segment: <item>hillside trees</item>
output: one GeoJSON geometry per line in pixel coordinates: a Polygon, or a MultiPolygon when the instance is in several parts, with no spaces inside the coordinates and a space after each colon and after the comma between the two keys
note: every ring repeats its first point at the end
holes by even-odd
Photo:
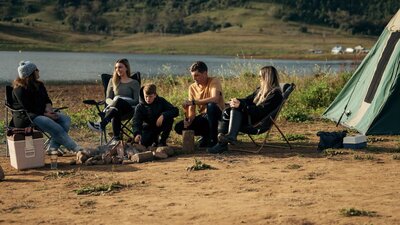
{"type": "Polygon", "coordinates": [[[274,2],[282,4],[282,7],[276,16],[284,20],[300,21],[313,24],[322,24],[348,31],[354,34],[358,33],[360,34],[379,35],[387,22],[397,11],[400,7],[400,1],[396,0],[371,0],[367,1],[363,0],[352,0],[348,1],[336,0],[271,0],[274,2]]]}
{"type": "Polygon", "coordinates": [[[132,33],[141,32],[151,32],[179,34],[186,34],[202,32],[210,30],[214,31],[223,27],[229,27],[230,23],[226,22],[220,23],[215,22],[212,18],[206,17],[188,19],[189,16],[200,12],[244,5],[245,0],[162,0],[164,1],[155,0],[57,0],[55,7],[55,14],[57,18],[65,22],[73,31],[86,32],[98,32],[123,31],[132,33]]]}

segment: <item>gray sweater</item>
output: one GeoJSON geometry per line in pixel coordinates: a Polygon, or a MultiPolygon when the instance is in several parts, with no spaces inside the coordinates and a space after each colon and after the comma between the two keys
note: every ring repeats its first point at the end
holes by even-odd
{"type": "Polygon", "coordinates": [[[110,104],[115,97],[120,97],[127,101],[130,105],[134,106],[138,104],[139,102],[139,96],[140,86],[138,82],[139,81],[133,80],[127,83],[120,83],[117,87],[115,92],[114,93],[112,80],[110,80],[108,84],[106,95],[106,100],[107,104],[110,104]]]}

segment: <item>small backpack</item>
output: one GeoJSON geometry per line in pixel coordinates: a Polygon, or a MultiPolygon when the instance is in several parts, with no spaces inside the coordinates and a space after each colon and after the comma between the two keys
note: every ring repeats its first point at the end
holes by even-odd
{"type": "Polygon", "coordinates": [[[318,146],[318,151],[321,151],[325,149],[332,148],[343,148],[343,140],[347,133],[346,131],[334,132],[328,132],[320,131],[316,133],[318,134],[316,135],[320,137],[320,140],[318,146]]]}

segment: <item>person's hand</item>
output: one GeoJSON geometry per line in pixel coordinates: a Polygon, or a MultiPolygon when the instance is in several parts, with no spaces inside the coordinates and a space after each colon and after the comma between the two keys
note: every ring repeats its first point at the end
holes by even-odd
{"type": "Polygon", "coordinates": [[[51,118],[53,120],[57,120],[59,117],[57,113],[53,112],[46,112],[45,111],[44,116],[51,118]]]}
{"type": "Polygon", "coordinates": [[[240,105],[240,101],[236,98],[232,98],[234,99],[231,99],[229,104],[231,108],[238,108],[240,105]]]}
{"type": "Polygon", "coordinates": [[[193,120],[189,119],[190,118],[185,118],[184,121],[184,127],[185,129],[189,127],[191,124],[193,120]]]}
{"type": "Polygon", "coordinates": [[[193,105],[192,101],[187,100],[182,103],[183,108],[186,108],[184,109],[188,108],[188,107],[193,105]]]}
{"type": "Polygon", "coordinates": [[[142,136],[140,135],[136,135],[134,139],[135,142],[141,144],[141,140],[142,136]]]}
{"type": "Polygon", "coordinates": [[[156,126],[159,127],[161,127],[162,123],[163,123],[164,117],[163,115],[160,115],[156,122],[156,126]]]}

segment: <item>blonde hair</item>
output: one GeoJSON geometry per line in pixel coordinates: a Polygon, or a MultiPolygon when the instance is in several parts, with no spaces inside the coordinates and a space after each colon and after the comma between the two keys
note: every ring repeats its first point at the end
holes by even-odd
{"type": "Polygon", "coordinates": [[[266,66],[262,68],[261,68],[260,72],[261,80],[261,84],[258,92],[255,97],[253,101],[256,105],[259,105],[263,103],[267,98],[270,93],[275,89],[279,88],[279,82],[278,73],[276,69],[272,66],[266,66]]]}
{"type": "MultiPolygon", "coordinates": [[[[114,94],[116,91],[118,86],[119,86],[121,78],[120,77],[117,73],[115,68],[114,66],[114,70],[112,78],[113,88],[114,94]]],[[[129,61],[127,59],[123,58],[124,59],[120,59],[115,62],[115,66],[118,62],[119,63],[123,64],[126,68],[126,74],[129,78],[131,75],[131,71],[129,61]]]]}

